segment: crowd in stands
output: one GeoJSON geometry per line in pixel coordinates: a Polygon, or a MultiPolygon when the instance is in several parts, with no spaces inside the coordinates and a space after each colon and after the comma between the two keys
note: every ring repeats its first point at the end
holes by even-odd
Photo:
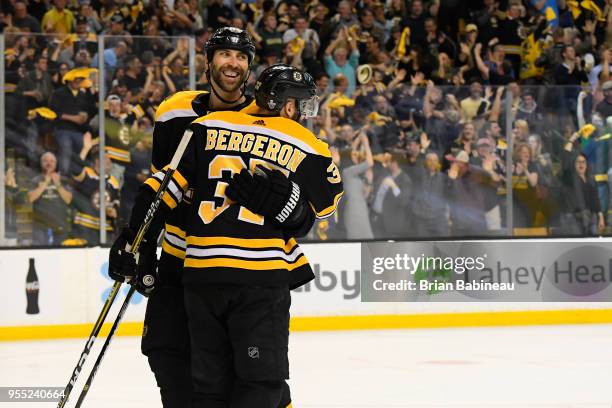
{"type": "Polygon", "coordinates": [[[608,173],[612,166],[612,0],[525,0],[342,0],[338,1],[268,0],[3,0],[0,18],[5,37],[6,163],[7,230],[23,242],[55,246],[71,238],[96,243],[99,229],[100,165],[105,169],[106,230],[112,234],[128,213],[137,187],[147,174],[155,109],[168,94],[189,89],[190,43],[195,47],[195,89],[208,90],[203,48],[211,32],[227,24],[249,30],[258,50],[247,90],[251,93],[256,76],[269,65],[282,62],[306,69],[317,81],[321,106],[319,117],[307,125],[321,138],[326,140],[342,173],[346,194],[336,216],[316,222],[309,239],[437,238],[542,233],[583,236],[607,233],[611,194],[608,173]],[[105,132],[105,161],[100,163],[97,145],[101,124],[105,132]],[[24,208],[31,212],[31,228],[25,235],[19,221],[24,208]],[[104,117],[100,117],[99,99],[104,100],[104,117]]]}

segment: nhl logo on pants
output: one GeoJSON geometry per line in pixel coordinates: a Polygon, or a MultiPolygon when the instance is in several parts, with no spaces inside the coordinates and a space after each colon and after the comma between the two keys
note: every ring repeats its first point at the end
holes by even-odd
{"type": "Polygon", "coordinates": [[[248,356],[253,359],[259,359],[259,351],[258,347],[249,347],[248,350],[248,356]]]}

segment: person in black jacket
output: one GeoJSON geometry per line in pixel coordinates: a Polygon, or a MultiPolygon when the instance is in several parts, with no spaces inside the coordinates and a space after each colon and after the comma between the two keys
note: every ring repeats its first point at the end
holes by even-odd
{"type": "Polygon", "coordinates": [[[588,83],[588,78],[582,67],[580,57],[576,56],[576,51],[573,46],[567,45],[563,47],[561,55],[563,59],[562,64],[556,67],[554,73],[555,85],[562,85],[559,90],[561,94],[557,103],[562,103],[560,113],[567,112],[567,113],[576,112],[577,106],[577,99],[581,83],[588,83]]]}
{"type": "Polygon", "coordinates": [[[596,183],[589,172],[587,158],[583,153],[574,153],[573,146],[578,137],[578,133],[574,133],[566,144],[562,156],[562,172],[561,176],[562,188],[562,199],[560,204],[562,209],[561,225],[565,234],[585,236],[596,235],[597,232],[602,233],[605,226],[604,216],[601,211],[596,183]]]}
{"type": "MultiPolygon", "coordinates": [[[[66,81],[66,85],[53,92],[50,102],[50,107],[57,115],[54,132],[55,140],[59,148],[58,154],[59,164],[60,174],[69,174],[72,158],[80,152],[83,146],[82,142],[89,116],[87,112],[89,104],[87,96],[81,89],[81,84],[85,77],[81,76],[72,76],[70,80],[66,81]]],[[[65,77],[69,76],[70,72],[65,75],[65,77]]]]}
{"type": "Polygon", "coordinates": [[[388,175],[384,177],[374,199],[374,211],[380,214],[380,223],[382,238],[406,237],[415,235],[413,224],[414,217],[412,212],[411,205],[414,192],[413,183],[411,179],[402,169],[399,162],[404,159],[405,156],[396,153],[391,155],[387,163],[388,175]]]}

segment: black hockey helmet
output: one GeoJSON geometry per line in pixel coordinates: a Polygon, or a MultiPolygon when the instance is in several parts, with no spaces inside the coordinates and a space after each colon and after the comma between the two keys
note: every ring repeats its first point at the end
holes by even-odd
{"type": "Polygon", "coordinates": [[[275,64],[265,69],[258,78],[255,87],[255,96],[256,104],[261,108],[277,113],[282,109],[288,99],[293,98],[297,103],[298,113],[302,116],[307,118],[316,116],[318,111],[318,104],[317,87],[315,82],[311,75],[287,64],[275,64]]]}
{"type": "Polygon", "coordinates": [[[211,62],[215,51],[221,49],[232,49],[244,52],[248,57],[249,61],[249,65],[253,62],[255,55],[255,46],[249,34],[244,30],[233,27],[221,27],[215,31],[206,43],[205,48],[209,63],[211,62]]]}

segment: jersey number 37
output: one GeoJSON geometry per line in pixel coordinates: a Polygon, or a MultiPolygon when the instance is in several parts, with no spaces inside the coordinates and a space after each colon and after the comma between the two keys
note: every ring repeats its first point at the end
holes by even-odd
{"type": "MultiPolygon", "coordinates": [[[[218,155],[210,162],[208,170],[208,176],[209,180],[220,179],[216,184],[214,196],[223,200],[222,204],[217,206],[215,201],[200,201],[198,213],[204,224],[209,224],[233,203],[225,194],[225,190],[228,184],[221,180],[223,176],[223,171],[230,171],[232,176],[247,167],[243,159],[238,156],[222,155],[218,155]]],[[[250,223],[259,225],[263,225],[264,221],[264,217],[250,211],[246,208],[241,206],[238,215],[239,220],[250,223]]],[[[248,169],[253,172],[258,165],[267,168],[281,170],[286,176],[290,175],[287,169],[281,168],[263,160],[252,158],[249,161],[248,169]]]]}

